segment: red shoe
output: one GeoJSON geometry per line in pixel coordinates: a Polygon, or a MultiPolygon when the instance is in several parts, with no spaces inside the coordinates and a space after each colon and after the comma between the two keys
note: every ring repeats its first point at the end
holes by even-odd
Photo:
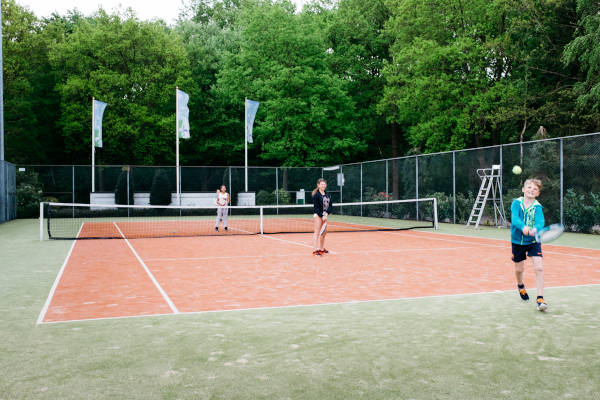
{"type": "Polygon", "coordinates": [[[325,249],[320,250],[321,253],[327,254],[330,252],[328,250],[324,248],[325,249]]]}
{"type": "Polygon", "coordinates": [[[322,251],[320,250],[316,250],[312,252],[313,256],[322,256],[322,251]]]}

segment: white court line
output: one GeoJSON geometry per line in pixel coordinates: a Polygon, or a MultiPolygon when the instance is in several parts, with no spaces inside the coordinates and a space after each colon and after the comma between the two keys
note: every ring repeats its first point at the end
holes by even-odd
{"type": "Polygon", "coordinates": [[[126,243],[131,250],[134,254],[144,269],[147,273],[151,280],[159,291],[171,309],[175,314],[180,313],[172,301],[155,278],[149,269],[136,251],[115,222],[113,222],[114,225],[119,232],[126,243]]]}
{"type": "MultiPolygon", "coordinates": [[[[292,241],[284,239],[273,237],[269,235],[260,234],[257,236],[268,239],[276,240],[287,243],[301,246],[311,248],[312,250],[313,246],[300,242],[292,241]]],[[[252,232],[246,231],[241,229],[233,228],[230,227],[230,229],[234,229],[243,232],[252,234],[252,232]]],[[[337,254],[337,253],[330,250],[331,255],[332,254],[337,254]]],[[[309,233],[311,232],[306,232],[309,233]]]]}
{"type": "MultiPolygon", "coordinates": [[[[250,311],[256,311],[303,308],[308,307],[330,306],[343,305],[372,303],[409,301],[429,299],[453,297],[496,294],[513,292],[517,289],[498,290],[483,292],[479,292],[439,295],[422,296],[371,300],[359,300],[340,302],[321,303],[280,306],[245,308],[222,310],[196,311],[194,312],[181,312],[177,315],[200,315],[222,313],[228,313],[250,311]]],[[[150,314],[129,316],[109,317],[92,318],[62,321],[53,321],[45,322],[42,324],[56,324],[78,322],[116,320],[131,318],[172,316],[174,313],[150,314]]],[[[559,286],[545,287],[545,290],[552,289],[563,289],[585,287],[600,287],[600,284],[583,284],[581,285],[559,286]]]]}
{"type": "MultiPolygon", "coordinates": [[[[421,228],[417,228],[415,231],[428,234],[434,234],[448,236],[456,236],[475,239],[480,239],[497,241],[504,242],[511,242],[508,240],[504,239],[481,237],[466,235],[450,233],[445,233],[433,231],[429,230],[430,231],[421,230],[421,228]]],[[[586,247],[581,247],[568,245],[554,244],[547,244],[547,246],[551,246],[571,248],[579,249],[596,251],[600,251],[600,250],[592,248],[586,247]]],[[[570,233],[572,232],[567,232],[570,233]]]]}
{"type": "MultiPolygon", "coordinates": [[[[428,238],[425,240],[433,240],[450,242],[457,243],[470,244],[480,246],[498,248],[508,248],[510,242],[499,239],[489,239],[491,240],[503,241],[505,244],[504,246],[492,244],[472,242],[457,240],[437,238],[428,238]]],[[[551,250],[543,250],[543,254],[551,254],[574,257],[579,258],[583,258],[595,260],[600,260],[600,257],[596,257],[583,255],[573,254],[553,251],[551,250]]],[[[464,237],[471,238],[475,240],[482,239],[487,239],[489,238],[480,238],[460,235],[456,235],[446,234],[434,232],[422,232],[425,233],[433,233],[442,235],[453,236],[459,236],[464,237]]],[[[382,232],[384,233],[395,234],[397,235],[410,236],[409,234],[405,234],[405,232],[388,232],[382,232]]],[[[595,249],[581,248],[576,248],[578,249],[591,250],[595,249]]],[[[549,247],[553,245],[548,244],[549,247]]],[[[567,247],[565,246],[558,246],[561,247],[567,247]]]]}
{"type": "MultiPolygon", "coordinates": [[[[41,324],[46,314],[59,282],[62,276],[67,264],[70,257],[77,242],[75,238],[62,266],[61,267],[52,287],[44,305],[39,315],[37,320],[37,324],[41,324]]],[[[82,223],[79,229],[76,237],[80,237],[79,236],[83,227],[84,223],[82,223]]]]}
{"type": "MultiPolygon", "coordinates": [[[[200,261],[205,260],[228,259],[253,258],[274,257],[283,257],[304,256],[308,253],[288,253],[286,254],[251,255],[223,256],[205,257],[159,258],[146,259],[146,262],[156,262],[179,261],[200,261]]],[[[413,248],[391,249],[367,250],[361,250],[330,253],[334,254],[343,255],[369,253],[403,253],[409,251],[411,252],[416,251],[432,251],[431,247],[425,248],[413,248]]],[[[438,248],[434,250],[447,251],[469,249],[477,248],[474,246],[462,246],[460,247],[438,248]]]]}

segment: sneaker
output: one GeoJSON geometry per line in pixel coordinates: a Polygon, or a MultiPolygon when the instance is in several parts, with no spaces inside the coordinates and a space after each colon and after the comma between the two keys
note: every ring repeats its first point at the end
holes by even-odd
{"type": "Polygon", "coordinates": [[[537,303],[537,309],[540,311],[545,311],[548,307],[547,303],[545,302],[543,298],[539,297],[538,297],[536,301],[537,303]]]}
{"type": "Polygon", "coordinates": [[[324,248],[325,249],[320,250],[321,253],[327,254],[330,252],[328,250],[324,248]]]}
{"type": "Polygon", "coordinates": [[[322,256],[322,254],[321,250],[316,250],[312,252],[313,256],[322,256]]]}
{"type": "Polygon", "coordinates": [[[521,286],[518,286],[519,295],[523,301],[528,301],[529,299],[529,297],[525,288],[523,284],[521,288],[521,286]]]}
{"type": "Polygon", "coordinates": [[[228,227],[225,227],[224,230],[227,231],[228,231],[228,227]]]}
{"type": "Polygon", "coordinates": [[[219,228],[217,227],[215,227],[215,231],[218,232],[219,230],[219,228]]]}

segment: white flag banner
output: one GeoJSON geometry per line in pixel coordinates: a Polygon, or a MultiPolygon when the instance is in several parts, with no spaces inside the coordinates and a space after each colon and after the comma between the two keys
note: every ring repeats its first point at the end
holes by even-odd
{"type": "Polygon", "coordinates": [[[179,138],[184,139],[190,139],[189,111],[188,105],[189,99],[189,95],[181,90],[177,89],[177,109],[176,113],[177,125],[177,134],[179,138]]]}

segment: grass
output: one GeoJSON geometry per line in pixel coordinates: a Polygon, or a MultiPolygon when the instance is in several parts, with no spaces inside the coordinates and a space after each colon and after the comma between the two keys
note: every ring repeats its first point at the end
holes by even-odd
{"type": "MultiPolygon", "coordinates": [[[[137,318],[39,325],[34,324],[71,243],[67,241],[38,241],[36,220],[19,220],[0,225],[1,274],[0,279],[0,399],[325,399],[595,399],[600,398],[600,311],[597,305],[600,298],[600,286],[547,289],[547,296],[553,299],[549,313],[538,313],[532,303],[522,303],[514,293],[497,293],[323,306],[137,318]]],[[[587,240],[598,248],[597,237],[566,234],[562,240],[583,247],[587,240]]],[[[467,234],[506,239],[507,230],[483,229],[467,234]]],[[[440,233],[466,233],[463,227],[442,225],[440,233]]]]}

